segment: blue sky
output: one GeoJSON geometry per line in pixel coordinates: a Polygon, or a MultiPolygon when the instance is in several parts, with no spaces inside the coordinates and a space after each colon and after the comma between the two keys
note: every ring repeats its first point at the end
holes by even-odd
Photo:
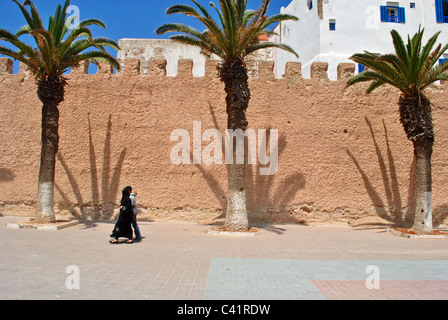
{"type": "MultiPolygon", "coordinates": [[[[197,24],[193,18],[178,14],[169,16],[165,14],[166,9],[172,5],[177,4],[188,4],[195,5],[189,0],[78,0],[72,0],[70,4],[75,5],[79,8],[81,20],[92,18],[96,18],[105,22],[107,27],[105,30],[98,27],[93,27],[92,30],[95,37],[106,37],[117,41],[122,38],[168,38],[169,35],[158,36],[153,32],[156,28],[165,23],[184,23],[195,27],[202,31],[203,28],[201,24],[197,24]]],[[[0,0],[0,28],[14,33],[26,23],[17,5],[12,0],[0,0]]],[[[47,25],[49,16],[54,14],[57,5],[65,3],[65,0],[33,0],[40,13],[45,25],[47,25]]],[[[282,6],[287,6],[292,0],[272,0],[269,11],[270,15],[279,13],[282,6]]],[[[248,0],[248,9],[257,9],[262,0],[248,0]]],[[[211,0],[199,0],[199,3],[211,9],[208,5],[211,0]]],[[[5,42],[0,42],[1,45],[5,45],[5,42]]],[[[213,1],[218,4],[218,0],[213,1]]],[[[17,63],[14,68],[17,69],[17,63]]]]}

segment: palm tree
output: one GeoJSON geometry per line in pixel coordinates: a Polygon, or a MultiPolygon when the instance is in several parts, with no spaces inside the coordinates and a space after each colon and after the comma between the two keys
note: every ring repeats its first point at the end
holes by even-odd
{"type": "Polygon", "coordinates": [[[64,6],[58,5],[54,16],[49,17],[48,29],[44,28],[41,17],[32,1],[26,1],[23,5],[13,0],[19,7],[27,23],[15,35],[4,29],[0,29],[0,39],[11,44],[15,49],[0,46],[0,54],[8,56],[23,63],[35,75],[38,97],[43,104],[42,111],[42,128],[41,155],[38,184],[36,215],[36,220],[40,222],[55,222],[54,205],[54,191],[55,157],[58,150],[59,140],[58,130],[59,114],[58,106],[64,99],[65,87],[67,83],[63,74],[71,68],[79,67],[81,62],[86,61],[96,64],[103,62],[107,63],[119,69],[119,63],[105,50],[106,46],[118,50],[118,45],[114,41],[104,38],[93,38],[90,26],[94,25],[105,28],[105,24],[101,21],[96,19],[90,19],[80,22],[78,26],[71,30],[70,26],[76,18],[68,19],[66,12],[71,0],[66,1],[64,6]],[[18,39],[25,34],[32,37],[36,44],[35,48],[18,39]],[[24,6],[30,5],[30,13],[24,6]]]}
{"type": "Polygon", "coordinates": [[[364,72],[357,75],[348,80],[347,87],[359,82],[372,82],[367,90],[367,94],[379,87],[388,84],[400,90],[401,94],[398,102],[400,115],[400,119],[408,139],[413,143],[416,162],[417,206],[412,230],[419,234],[428,234],[433,232],[431,201],[432,197],[432,184],[431,159],[435,137],[430,100],[424,92],[427,87],[440,80],[448,80],[448,76],[445,72],[448,68],[448,63],[438,64],[439,60],[448,49],[448,45],[443,46],[440,44],[434,48],[440,32],[431,37],[425,45],[423,45],[424,29],[420,29],[411,39],[408,35],[407,46],[396,30],[391,31],[395,53],[378,56],[369,52],[353,55],[350,59],[369,68],[364,72]]]}
{"type": "MultiPolygon", "coordinates": [[[[201,32],[189,26],[181,24],[164,24],[156,30],[156,34],[164,34],[168,32],[182,33],[171,37],[172,40],[198,47],[206,54],[215,55],[221,60],[218,70],[220,78],[225,85],[227,112],[228,118],[227,129],[247,131],[248,123],[246,116],[246,111],[250,98],[250,90],[248,84],[248,73],[245,63],[246,56],[260,49],[274,47],[288,51],[297,56],[293,49],[286,45],[260,41],[259,36],[276,34],[267,28],[273,24],[288,20],[298,20],[293,15],[279,14],[271,16],[267,16],[270,0],[262,0],[258,10],[247,10],[247,0],[219,0],[220,9],[211,1],[210,6],[215,9],[218,19],[214,20],[211,14],[201,5],[197,1],[191,0],[197,8],[186,5],[174,5],[167,9],[167,15],[179,13],[196,18],[206,27],[205,31],[201,32]]],[[[228,165],[228,197],[226,213],[226,227],[230,230],[236,231],[249,229],[246,205],[245,164],[236,164],[236,153],[233,152],[233,163],[228,165]]]]}

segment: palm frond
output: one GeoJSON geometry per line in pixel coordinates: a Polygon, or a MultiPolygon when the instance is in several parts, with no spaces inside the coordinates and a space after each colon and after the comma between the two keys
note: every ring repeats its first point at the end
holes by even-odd
{"type": "Polygon", "coordinates": [[[67,19],[67,10],[70,5],[71,0],[66,0],[63,6],[58,5],[54,15],[49,17],[48,30],[43,27],[42,20],[36,7],[32,1],[26,1],[31,6],[29,11],[21,4],[16,0],[12,0],[17,4],[27,23],[14,35],[5,30],[0,29],[0,41],[5,41],[10,43],[17,48],[17,51],[0,46],[2,54],[6,55],[22,62],[28,65],[37,78],[43,78],[55,76],[61,76],[69,67],[79,65],[79,59],[83,59],[100,60],[108,62],[119,70],[120,67],[115,58],[106,52],[106,46],[118,50],[118,45],[115,41],[105,38],[93,38],[92,32],[88,27],[94,25],[105,29],[105,24],[101,20],[95,19],[88,19],[80,22],[77,28],[70,31],[69,27],[73,21],[73,17],[67,19]],[[36,43],[36,48],[31,47],[18,39],[21,35],[29,35],[33,37],[36,43]],[[86,53],[86,49],[92,51],[86,53]]]}
{"type": "Polygon", "coordinates": [[[384,83],[388,83],[389,80],[380,74],[376,72],[370,71],[365,71],[354,76],[347,80],[346,86],[348,87],[353,85],[357,83],[363,82],[376,81],[380,81],[384,83]]]}
{"type": "Polygon", "coordinates": [[[401,64],[406,67],[405,68],[408,72],[410,67],[409,64],[409,57],[407,53],[406,47],[403,41],[403,40],[399,34],[396,30],[391,30],[391,35],[393,40],[393,44],[395,49],[395,53],[397,57],[401,62],[401,64]]]}
{"type": "Polygon", "coordinates": [[[204,16],[205,17],[209,19],[212,19],[211,15],[209,13],[205,8],[206,7],[204,7],[195,0],[192,0],[192,1],[200,10],[204,16]]]}
{"type": "Polygon", "coordinates": [[[72,43],[71,47],[64,53],[62,59],[67,59],[71,57],[71,56],[75,56],[91,48],[95,48],[99,49],[103,52],[105,46],[115,49],[119,48],[115,41],[105,38],[96,38],[94,39],[84,39],[78,40],[72,43]]]}
{"type": "Polygon", "coordinates": [[[356,54],[351,57],[351,60],[364,65],[372,70],[367,74],[364,72],[354,77],[347,82],[347,87],[359,82],[368,81],[374,81],[366,92],[368,93],[385,84],[389,84],[397,88],[407,96],[415,96],[422,93],[425,88],[436,81],[445,79],[444,71],[448,70],[448,65],[437,66],[439,60],[448,49],[448,45],[443,46],[440,44],[433,50],[440,32],[435,33],[423,46],[423,41],[424,29],[420,29],[414,36],[408,36],[407,44],[405,45],[403,40],[396,30],[391,31],[392,40],[395,50],[395,54],[388,54],[377,57],[370,53],[356,54]]]}
{"type": "Polygon", "coordinates": [[[24,6],[17,1],[18,0],[13,0],[19,7],[27,23],[27,25],[29,25],[31,29],[36,27],[33,19],[24,6]]]}
{"type": "Polygon", "coordinates": [[[448,70],[448,63],[446,62],[433,68],[426,74],[420,86],[422,90],[431,85],[435,82],[437,81],[441,81],[448,80],[448,73],[445,72],[448,70]]]}
{"type": "MultiPolygon", "coordinates": [[[[270,17],[266,16],[270,0],[262,0],[260,6],[257,11],[247,9],[247,0],[219,0],[219,8],[214,2],[210,2],[210,5],[216,12],[219,21],[214,20],[209,12],[195,0],[192,1],[198,9],[191,6],[181,4],[172,6],[167,9],[167,14],[181,13],[195,18],[204,24],[207,29],[202,33],[188,26],[177,24],[165,24],[156,29],[156,34],[163,34],[171,32],[179,33],[182,35],[176,35],[170,39],[200,47],[206,52],[215,54],[224,60],[242,59],[248,54],[257,50],[269,47],[274,47],[274,44],[260,44],[259,36],[265,34],[275,34],[266,28],[275,22],[291,20],[297,20],[295,16],[281,14],[270,17]]],[[[297,55],[291,47],[284,45],[275,45],[275,47],[282,49],[297,55]]]]}
{"type": "Polygon", "coordinates": [[[256,11],[254,10],[248,9],[250,10],[246,10],[244,15],[243,20],[241,24],[242,25],[246,26],[249,23],[256,13],[256,11]]]}
{"type": "Polygon", "coordinates": [[[246,56],[258,50],[268,48],[278,48],[291,53],[294,54],[298,59],[299,55],[295,52],[293,48],[285,44],[281,44],[272,42],[265,41],[267,42],[260,42],[246,48],[245,52],[243,56],[246,56]]]}
{"type": "MultiPolygon", "coordinates": [[[[202,16],[197,10],[190,6],[184,5],[176,5],[171,7],[167,9],[167,14],[171,15],[172,14],[181,13],[196,18],[206,26],[210,32],[212,32],[217,41],[221,43],[222,46],[225,42],[224,35],[218,24],[211,17],[211,16],[204,7],[200,6],[196,1],[193,1],[198,7],[203,14],[202,16]]],[[[159,28],[155,30],[157,34],[163,34],[167,32],[179,32],[177,31],[163,31],[159,28]]]]}
{"type": "Polygon", "coordinates": [[[372,92],[376,89],[382,86],[387,83],[386,81],[379,79],[375,80],[374,79],[368,88],[367,87],[366,93],[368,94],[372,92]]]}
{"type": "Polygon", "coordinates": [[[203,33],[199,31],[192,27],[190,27],[186,25],[177,23],[172,23],[174,24],[165,24],[159,27],[156,31],[157,34],[164,34],[170,32],[185,33],[200,39],[203,38],[203,33]]]}
{"type": "Polygon", "coordinates": [[[79,28],[73,29],[69,35],[68,36],[66,40],[61,43],[60,48],[61,54],[64,54],[73,43],[75,40],[81,37],[85,38],[88,40],[94,39],[91,31],[89,28],[83,27],[84,28],[79,28]]]}
{"type": "Polygon", "coordinates": [[[440,35],[441,31],[439,31],[430,38],[427,43],[423,48],[420,54],[419,61],[420,59],[420,63],[419,68],[420,69],[424,68],[431,51],[436,43],[439,35],[440,35]]]}
{"type": "Polygon", "coordinates": [[[211,43],[210,42],[201,40],[191,36],[185,35],[173,35],[175,36],[170,36],[170,39],[174,41],[193,46],[198,47],[202,50],[200,51],[206,52],[210,54],[214,54],[218,56],[222,56],[223,54],[220,50],[220,49],[216,47],[211,43]]]}
{"type": "Polygon", "coordinates": [[[106,25],[102,20],[91,18],[92,19],[87,19],[80,22],[78,28],[82,28],[94,25],[95,26],[97,26],[103,29],[106,29],[106,25]]]}
{"type": "Polygon", "coordinates": [[[40,16],[37,9],[32,1],[29,1],[29,2],[31,9],[31,14],[34,24],[34,28],[37,29],[44,29],[44,28],[41,17],[40,16]]]}
{"type": "Polygon", "coordinates": [[[64,68],[64,72],[71,67],[75,67],[79,66],[80,62],[84,61],[88,61],[92,63],[97,65],[100,63],[106,63],[114,67],[115,68],[119,69],[119,64],[117,60],[109,55],[108,53],[99,51],[92,51],[84,53],[83,53],[72,57],[71,60],[68,60],[69,63],[63,64],[62,67],[64,68]]]}
{"type": "Polygon", "coordinates": [[[21,28],[17,32],[15,36],[15,37],[19,38],[21,36],[25,34],[29,34],[30,30],[31,32],[31,27],[28,25],[26,25],[21,28]]]}
{"type": "Polygon", "coordinates": [[[10,57],[18,61],[28,64],[28,60],[26,56],[22,53],[22,54],[18,52],[6,47],[0,46],[0,54],[10,57]]]}
{"type": "Polygon", "coordinates": [[[68,30],[67,25],[72,23],[74,21],[67,21],[66,17],[66,13],[68,8],[70,4],[70,0],[66,0],[64,7],[60,7],[62,6],[58,4],[54,17],[52,15],[50,18],[48,29],[53,35],[54,39],[57,44],[61,43],[63,38],[68,30]]]}
{"type": "Polygon", "coordinates": [[[278,15],[270,16],[268,19],[267,18],[263,27],[266,28],[275,23],[281,22],[284,21],[298,21],[298,19],[296,16],[288,14],[276,14],[278,15]]]}
{"type": "Polygon", "coordinates": [[[13,45],[24,53],[30,57],[34,56],[34,51],[32,47],[19,40],[19,39],[8,31],[3,29],[0,29],[0,40],[2,40],[8,42],[13,45]]]}

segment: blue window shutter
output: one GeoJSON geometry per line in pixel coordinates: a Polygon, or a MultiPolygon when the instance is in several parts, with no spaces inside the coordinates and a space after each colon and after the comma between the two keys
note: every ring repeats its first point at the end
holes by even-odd
{"type": "Polygon", "coordinates": [[[381,11],[381,21],[383,22],[387,22],[387,6],[382,6],[380,7],[381,11]]]}
{"type": "Polygon", "coordinates": [[[443,9],[443,1],[441,0],[435,0],[436,14],[436,19],[438,23],[442,23],[444,22],[443,9]]]}
{"type": "Polygon", "coordinates": [[[358,64],[358,73],[361,73],[365,71],[365,66],[361,64],[358,64]]]}
{"type": "Polygon", "coordinates": [[[405,8],[403,7],[399,7],[398,10],[398,22],[401,23],[406,23],[405,12],[405,8]]]}

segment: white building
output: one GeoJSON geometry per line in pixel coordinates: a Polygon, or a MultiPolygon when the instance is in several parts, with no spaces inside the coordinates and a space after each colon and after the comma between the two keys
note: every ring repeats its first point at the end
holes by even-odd
{"type": "Polygon", "coordinates": [[[298,60],[292,54],[279,50],[274,50],[275,70],[276,77],[281,77],[284,73],[286,62],[291,61],[298,61],[302,63],[302,73],[305,78],[310,77],[310,67],[313,62],[329,62],[328,76],[332,80],[336,80],[338,64],[344,62],[353,62],[348,58],[355,53],[360,53],[365,50],[375,53],[381,54],[394,52],[390,31],[395,28],[403,38],[416,33],[420,25],[425,28],[425,41],[437,31],[443,31],[438,40],[442,44],[448,43],[448,0],[397,0],[393,1],[381,0],[293,0],[287,7],[281,9],[281,13],[293,14],[300,19],[296,22],[292,21],[283,22],[274,29],[280,36],[275,36],[270,40],[290,45],[300,55],[298,60]]]}

